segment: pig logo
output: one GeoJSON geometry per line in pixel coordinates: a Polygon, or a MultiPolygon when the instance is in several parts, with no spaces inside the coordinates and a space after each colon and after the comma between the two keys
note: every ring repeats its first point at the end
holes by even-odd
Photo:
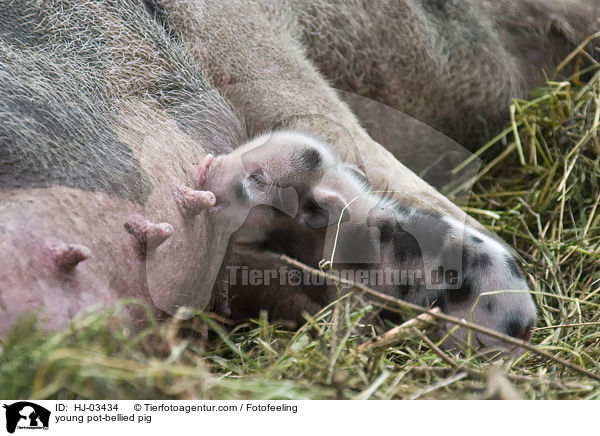
{"type": "Polygon", "coordinates": [[[43,407],[31,402],[22,401],[7,405],[2,405],[6,410],[6,428],[9,433],[14,433],[16,429],[48,429],[51,412],[43,407]]]}

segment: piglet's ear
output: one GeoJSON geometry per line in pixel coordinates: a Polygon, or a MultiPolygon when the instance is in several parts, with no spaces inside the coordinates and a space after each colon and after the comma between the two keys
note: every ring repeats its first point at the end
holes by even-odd
{"type": "Polygon", "coordinates": [[[308,226],[312,228],[322,228],[333,224],[337,224],[342,212],[346,221],[348,218],[348,212],[344,211],[345,203],[341,197],[336,192],[317,187],[313,191],[313,200],[306,206],[305,217],[305,221],[308,226]]]}

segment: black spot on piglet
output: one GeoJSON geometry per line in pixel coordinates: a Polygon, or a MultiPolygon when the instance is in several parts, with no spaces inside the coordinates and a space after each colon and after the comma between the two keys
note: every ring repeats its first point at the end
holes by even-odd
{"type": "Polygon", "coordinates": [[[507,335],[524,340],[528,340],[530,336],[533,325],[533,321],[527,321],[523,319],[519,312],[513,312],[504,319],[502,324],[507,335]]]}
{"type": "Polygon", "coordinates": [[[483,252],[481,253],[465,253],[465,260],[464,264],[472,268],[477,269],[485,269],[491,266],[492,261],[488,253],[483,252]]]}
{"type": "Polygon", "coordinates": [[[303,170],[313,172],[317,170],[321,167],[322,163],[322,157],[320,151],[314,148],[304,148],[300,154],[299,159],[299,164],[303,170]]]}
{"type": "Polygon", "coordinates": [[[507,255],[506,257],[505,255],[505,262],[511,273],[514,277],[519,279],[523,279],[523,275],[522,275],[521,271],[513,257],[507,255]]]}
{"type": "Polygon", "coordinates": [[[398,223],[393,226],[393,235],[392,233],[395,258],[399,261],[405,261],[408,259],[420,259],[422,255],[420,246],[416,238],[412,235],[404,230],[398,223]]]}
{"type": "Polygon", "coordinates": [[[470,236],[471,241],[476,244],[480,244],[483,243],[483,240],[480,238],[476,236],[472,235],[473,236],[470,236]]]}
{"type": "Polygon", "coordinates": [[[463,278],[462,284],[460,288],[456,289],[449,289],[447,292],[447,301],[452,304],[459,304],[469,300],[474,294],[473,287],[471,281],[467,278],[463,278]]]}

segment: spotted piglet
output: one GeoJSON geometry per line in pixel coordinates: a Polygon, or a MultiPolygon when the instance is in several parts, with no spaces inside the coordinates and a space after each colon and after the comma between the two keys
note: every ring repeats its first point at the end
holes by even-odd
{"type": "MultiPolygon", "coordinates": [[[[202,188],[215,194],[216,204],[211,210],[216,224],[229,226],[233,234],[230,256],[221,283],[229,283],[229,300],[233,317],[253,316],[261,308],[271,310],[271,314],[299,321],[303,311],[312,312],[337,298],[337,287],[304,279],[295,284],[278,277],[269,283],[250,283],[243,277],[244,271],[255,269],[265,271],[270,267],[283,271],[277,260],[277,253],[284,253],[314,267],[324,260],[330,261],[334,272],[365,284],[389,295],[424,306],[437,306],[448,314],[466,319],[514,337],[528,339],[536,317],[536,309],[527,285],[510,248],[494,236],[448,217],[433,212],[404,206],[385,193],[372,191],[365,176],[356,166],[342,162],[323,142],[303,133],[290,131],[278,131],[263,135],[241,146],[228,155],[206,158],[200,175],[202,188]]],[[[475,345],[508,347],[493,338],[473,332],[475,345]]],[[[443,344],[452,347],[465,340],[468,332],[458,328],[443,344]]],[[[445,336],[453,326],[438,334],[445,336]]]]}

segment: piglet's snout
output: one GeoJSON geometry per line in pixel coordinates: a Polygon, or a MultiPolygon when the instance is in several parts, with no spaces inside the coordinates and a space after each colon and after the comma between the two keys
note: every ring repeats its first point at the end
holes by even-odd
{"type": "MultiPolygon", "coordinates": [[[[461,283],[458,292],[448,292],[444,302],[444,308],[448,314],[471,320],[475,323],[512,337],[526,341],[530,339],[537,316],[537,309],[527,283],[511,250],[503,243],[480,231],[457,222],[448,217],[442,219],[450,226],[452,234],[463,234],[462,238],[454,240],[455,248],[454,252],[462,253],[461,283]]],[[[485,347],[501,346],[511,350],[515,345],[501,343],[499,339],[478,334],[479,343],[485,347]]],[[[456,336],[464,336],[466,332],[462,332],[456,336]]]]}
{"type": "Polygon", "coordinates": [[[521,311],[517,311],[517,312],[509,314],[502,327],[505,333],[510,336],[527,341],[530,339],[535,322],[535,316],[531,314],[526,314],[521,311]]]}

